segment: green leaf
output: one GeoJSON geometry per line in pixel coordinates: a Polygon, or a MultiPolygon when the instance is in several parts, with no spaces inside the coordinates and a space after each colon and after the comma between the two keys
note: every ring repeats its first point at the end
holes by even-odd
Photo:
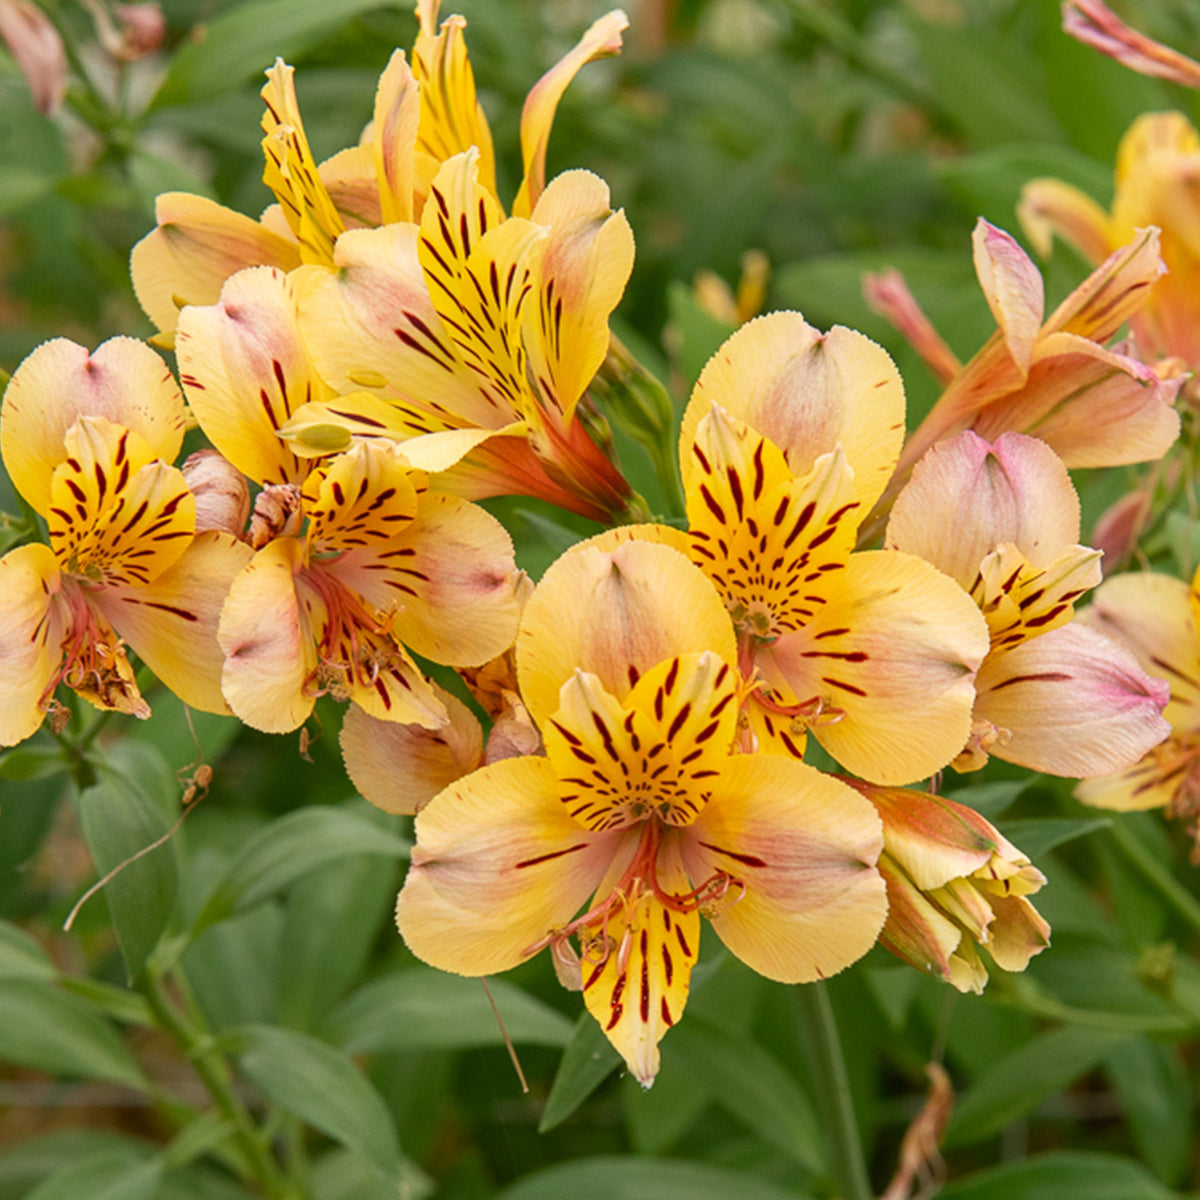
{"type": "MultiPolygon", "coordinates": [[[[119,867],[119,871],[104,884],[103,892],[130,979],[136,976],[166,927],[173,907],[178,879],[173,848],[167,843],[145,852],[170,829],[163,805],[150,798],[173,786],[166,763],[153,747],[127,742],[114,749],[115,769],[103,771],[99,782],[83,791],[78,802],[82,830],[94,863],[101,877],[119,867]]],[[[163,802],[174,803],[173,797],[162,796],[163,802]]]]}
{"type": "Polygon", "coordinates": [[[139,994],[126,988],[106,983],[99,980],[83,977],[63,976],[59,981],[63,988],[106,1015],[124,1023],[150,1026],[155,1023],[147,1003],[139,994]]]}
{"type": "Polygon", "coordinates": [[[703,1164],[666,1160],[651,1160],[613,1156],[584,1159],[555,1166],[528,1176],[500,1192],[494,1200],[614,1200],[731,1200],[809,1200],[806,1196],[790,1188],[784,1189],[754,1176],[703,1164]]]}
{"type": "Polygon", "coordinates": [[[822,1135],[811,1103],[795,1079],[760,1045],[701,1020],[690,1019],[681,1023],[664,1044],[665,1052],[706,1089],[714,1101],[758,1136],[813,1173],[826,1170],[822,1135]]]}
{"type": "Polygon", "coordinates": [[[1060,845],[1113,825],[1110,817],[1068,818],[1024,819],[1004,823],[1002,833],[1024,853],[1034,860],[1060,845]]]}
{"type": "Polygon", "coordinates": [[[1192,1089],[1176,1048],[1144,1038],[1118,1045],[1107,1058],[1105,1067],[1117,1090],[1142,1157],[1158,1176],[1168,1183],[1181,1182],[1192,1153],[1195,1127],[1192,1089]]]}
{"type": "Polygon", "coordinates": [[[1060,1152],[1042,1155],[982,1172],[947,1185],[938,1194],[939,1200],[1094,1200],[1178,1200],[1177,1194],[1166,1188],[1140,1166],[1128,1159],[1097,1153],[1060,1152]]]}
{"type": "Polygon", "coordinates": [[[246,1026],[231,1037],[243,1071],[270,1100],[362,1156],[388,1178],[399,1178],[400,1154],[392,1118],[381,1096],[343,1051],[304,1034],[271,1026],[246,1026]]]}
{"type": "Polygon", "coordinates": [[[1083,1074],[1097,1066],[1114,1047],[1128,1035],[1108,1030],[1068,1026],[1043,1034],[1025,1042],[1014,1052],[990,1063],[978,1076],[957,1105],[946,1133],[946,1147],[970,1144],[1000,1131],[1007,1125],[1032,1111],[1043,1100],[1068,1086],[1083,1074]]]}
{"type": "Polygon", "coordinates": [[[314,1165],[309,1178],[312,1200],[397,1200],[398,1195],[405,1200],[421,1200],[435,1190],[435,1183],[413,1164],[406,1162],[402,1165],[403,1177],[398,1191],[395,1181],[381,1179],[372,1166],[358,1155],[344,1148],[335,1148],[321,1157],[314,1165]]]}
{"type": "Polygon", "coordinates": [[[324,0],[252,0],[221,14],[204,28],[204,38],[184,45],[174,57],[151,107],[160,108],[206,100],[242,85],[270,67],[277,56],[291,60],[322,41],[357,14],[385,6],[380,0],[342,0],[336,5],[324,0]]]}
{"type": "Polygon", "coordinates": [[[23,979],[48,981],[54,979],[57,971],[42,946],[31,936],[16,926],[6,921],[0,921],[0,980],[23,979]]]}
{"type": "Polygon", "coordinates": [[[19,747],[0,754],[0,778],[12,781],[36,780],[66,773],[70,769],[58,744],[45,745],[33,744],[19,747]]]}
{"type": "Polygon", "coordinates": [[[146,1085],[141,1072],[109,1024],[97,1016],[89,1006],[51,984],[29,979],[7,980],[0,989],[0,1060],[60,1075],[105,1079],[140,1089],[146,1085]]]}
{"type": "Polygon", "coordinates": [[[25,1200],[78,1200],[86,1195],[87,1200],[156,1200],[162,1173],[162,1162],[156,1159],[145,1160],[144,1155],[131,1151],[114,1150],[99,1154],[56,1171],[28,1193],[25,1200]]]}
{"type": "Polygon", "coordinates": [[[122,1155],[132,1164],[145,1156],[144,1144],[110,1132],[94,1129],[73,1129],[25,1139],[9,1146],[0,1155],[0,1200],[24,1200],[39,1181],[64,1168],[84,1160],[122,1155]]]}
{"type": "Polygon", "coordinates": [[[539,1133],[545,1133],[565,1121],[622,1061],[590,1012],[584,1012],[579,1017],[561,1060],[538,1127],[539,1133]]]}
{"type": "Polygon", "coordinates": [[[266,900],[314,868],[355,854],[381,855],[397,859],[406,858],[411,844],[380,829],[371,819],[342,808],[309,805],[275,820],[252,835],[213,890],[195,923],[193,935],[215,923],[266,900]]]}
{"type": "MultiPolygon", "coordinates": [[[[332,1012],[324,1033],[351,1053],[468,1048],[503,1044],[503,1038],[481,982],[418,966],[392,972],[363,986],[332,1012]]],[[[566,1047],[572,1037],[572,1024],[560,1013],[506,981],[497,979],[487,982],[512,1042],[566,1047]]]]}

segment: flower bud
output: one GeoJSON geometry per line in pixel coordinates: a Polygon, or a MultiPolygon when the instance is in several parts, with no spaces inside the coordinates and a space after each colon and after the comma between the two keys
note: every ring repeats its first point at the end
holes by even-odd
{"type": "Polygon", "coordinates": [[[37,107],[42,113],[53,115],[61,105],[67,84],[67,63],[62,40],[52,22],[37,6],[25,0],[0,0],[0,38],[6,43],[25,79],[37,107]]]}
{"type": "Polygon", "coordinates": [[[194,453],[182,464],[182,471],[188,486],[196,501],[196,533],[212,530],[230,533],[240,537],[245,528],[250,509],[248,482],[233,465],[214,449],[204,449],[194,453]]]}

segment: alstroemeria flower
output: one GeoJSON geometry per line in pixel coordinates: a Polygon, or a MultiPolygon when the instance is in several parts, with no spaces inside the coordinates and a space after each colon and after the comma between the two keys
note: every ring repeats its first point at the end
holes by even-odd
{"type": "Polygon", "coordinates": [[[217,617],[228,586],[250,553],[227,534],[195,534],[194,501],[181,472],[171,465],[183,439],[183,400],[163,360],[139,341],[117,337],[92,353],[62,338],[43,344],[20,365],[9,386],[0,415],[0,448],[15,488],[48,523],[49,545],[24,545],[0,559],[0,744],[11,745],[31,735],[54,706],[53,692],[60,681],[97,707],[147,717],[151,711],[139,691],[122,642],[127,642],[167,685],[191,706],[213,712],[228,711],[219,689],[221,656],[216,639],[217,617]]]}
{"type": "Polygon", "coordinates": [[[1106,581],[1094,592],[1093,605],[1081,615],[1083,620],[1129,647],[1146,670],[1166,679],[1171,695],[1163,714],[1170,726],[1169,736],[1131,766],[1115,774],[1085,781],[1076,790],[1076,796],[1086,804],[1123,811],[1164,807],[1168,816],[1183,821],[1200,847],[1200,594],[1200,572],[1193,578],[1190,589],[1184,581],[1155,571],[1122,574],[1106,581]]]}
{"type": "Polygon", "coordinates": [[[424,677],[408,649],[442,664],[470,666],[484,663],[510,645],[520,609],[520,576],[515,568],[511,541],[499,522],[476,506],[452,496],[426,494],[426,477],[386,443],[360,443],[341,455],[318,461],[297,459],[276,434],[296,404],[333,394],[314,371],[297,329],[291,281],[275,270],[257,267],[230,277],[216,306],[183,310],[178,333],[181,378],[199,422],[218,451],[264,489],[258,497],[251,534],[257,553],[230,589],[220,620],[220,644],[226,655],[222,686],[232,708],[247,724],[276,733],[299,727],[322,692],[349,699],[381,719],[437,728],[448,720],[439,691],[424,677]]]}
{"type": "Polygon", "coordinates": [[[1110,214],[1079,189],[1056,179],[1042,178],[1024,186],[1017,214],[1038,254],[1049,255],[1055,235],[1074,246],[1085,258],[1098,263],[1146,227],[1158,226],[1166,275],[1155,284],[1144,304],[1129,317],[1140,354],[1149,361],[1176,359],[1185,370],[1200,369],[1200,202],[1196,190],[1200,175],[1200,135],[1182,112],[1164,112],[1141,115],[1123,136],[1117,154],[1114,197],[1110,214]]]}
{"type": "Polygon", "coordinates": [[[1078,499],[1063,463],[1045,443],[1018,433],[1005,433],[992,444],[967,431],[930,449],[897,499],[888,525],[886,544],[924,557],[970,591],[988,622],[991,647],[977,677],[972,737],[956,764],[960,770],[980,767],[990,754],[1034,769],[1071,777],[1103,775],[1136,760],[1167,734],[1161,712],[1167,692],[1121,645],[1071,621],[1076,600],[1100,581],[1099,552],[1078,544],[1080,520],[1078,499]]]}
{"type": "Polygon", "coordinates": [[[902,380],[886,352],[860,334],[840,327],[821,335],[795,313],[776,313],[742,326],[706,364],[684,415],[679,449],[689,525],[687,534],[644,526],[634,532],[676,544],[703,570],[721,593],[739,634],[742,672],[761,681],[747,708],[758,748],[801,758],[808,729],[844,767],[879,783],[908,783],[937,771],[953,757],[969,732],[974,674],[987,648],[987,632],[978,612],[960,586],[914,555],[875,551],[852,554],[859,523],[883,490],[898,455],[905,420],[902,380]]]}
{"type": "Polygon", "coordinates": [[[542,193],[531,218],[507,218],[478,178],[478,156],[471,150],[446,162],[435,177],[420,223],[344,233],[336,244],[333,272],[314,267],[296,273],[301,326],[320,373],[343,395],[336,403],[304,407],[283,429],[298,453],[318,453],[347,446],[352,437],[397,439],[413,463],[440,474],[436,486],[470,498],[509,493],[532,494],[599,520],[625,509],[630,493],[624,479],[584,429],[575,410],[609,347],[608,321],[633,268],[633,237],[623,213],[611,211],[607,184],[587,171],[559,175],[542,193]]]}
{"type": "MultiPolygon", "coordinates": [[[[264,179],[279,201],[256,221],[205,198],[178,192],[160,195],[156,207],[157,227],[134,248],[130,267],[139,302],[168,341],[176,326],[178,310],[186,304],[207,305],[217,302],[224,279],[247,266],[264,265],[290,270],[301,262],[334,265],[333,246],[345,230],[419,220],[430,184],[442,162],[473,147],[481,154],[481,181],[497,202],[491,134],[478,101],[463,36],[466,20],[452,15],[437,28],[439,0],[421,0],[416,9],[420,28],[409,65],[402,50],[394,52],[377,85],[373,118],[358,143],[317,164],[308,143],[293,84],[293,69],[278,59],[261,91],[266,109],[263,119],[264,179]]],[[[527,97],[520,128],[525,177],[512,211],[528,217],[543,191],[546,147],[559,99],[580,68],[591,60],[618,53],[627,19],[619,9],[597,19],[572,50],[543,76],[527,97]]]]}
{"type": "MultiPolygon", "coordinates": [[[[1146,364],[1104,345],[1147,301],[1163,272],[1157,230],[1132,232],[1047,318],[1044,314],[1043,280],[1034,264],[1012,236],[981,219],[972,234],[976,272],[998,329],[971,360],[951,378],[933,409],[907,441],[888,489],[877,508],[877,526],[919,459],[932,445],[967,428],[990,441],[1006,431],[1030,433],[1050,445],[1070,468],[1121,465],[1161,458],[1177,438],[1181,424],[1172,404],[1183,380],[1161,377],[1146,364]]],[[[948,362],[939,352],[930,366],[943,374],[948,362]]]]}
{"type": "Polygon", "coordinates": [[[870,805],[844,784],[784,757],[729,754],[736,731],[740,680],[733,662],[735,638],[721,601],[701,573],[670,547],[629,540],[605,551],[592,544],[570,552],[548,571],[526,608],[516,650],[522,695],[545,738],[546,755],[504,759],[452,783],[419,812],[412,865],[396,911],[400,929],[413,953],[441,969],[474,976],[505,970],[550,946],[561,974],[582,988],[586,1004],[637,1078],[648,1087],[659,1068],[658,1041],[682,1014],[699,945],[702,914],[733,953],[765,976],[785,982],[810,981],[844,968],[873,944],[884,917],[884,882],[873,868],[881,843],[879,821],[870,805]]]}
{"type": "Polygon", "coordinates": [[[938,976],[962,992],[982,992],[989,975],[976,947],[983,947],[997,967],[1007,971],[1024,971],[1031,957],[1049,945],[1050,928],[1026,897],[1041,889],[1046,880],[1029,859],[974,810],[937,795],[906,789],[877,787],[855,780],[846,780],[875,806],[884,827],[884,850],[877,865],[887,884],[889,911],[879,943],[912,966],[938,976]]]}

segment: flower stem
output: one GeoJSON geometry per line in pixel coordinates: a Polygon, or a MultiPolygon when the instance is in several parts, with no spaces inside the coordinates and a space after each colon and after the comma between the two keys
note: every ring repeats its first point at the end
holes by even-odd
{"type": "Polygon", "coordinates": [[[834,1013],[825,982],[816,982],[798,987],[803,1029],[809,1049],[812,1069],[841,1200],[872,1200],[874,1194],[871,1188],[851,1096],[845,1062],[834,1013]]]}

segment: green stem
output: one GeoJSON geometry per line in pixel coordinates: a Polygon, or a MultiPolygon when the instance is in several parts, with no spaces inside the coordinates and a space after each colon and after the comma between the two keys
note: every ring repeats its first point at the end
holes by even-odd
{"type": "Polygon", "coordinates": [[[869,1181],[851,1095],[842,1047],[833,1010],[825,982],[801,985],[797,990],[818,1098],[821,1105],[836,1178],[842,1200],[872,1200],[874,1195],[869,1181]]]}
{"type": "Polygon", "coordinates": [[[1110,829],[1112,838],[1125,857],[1195,931],[1200,932],[1200,902],[1179,883],[1157,856],[1148,850],[1124,821],[1115,820],[1110,829]]]}
{"type": "Polygon", "coordinates": [[[195,1026],[168,998],[158,973],[148,969],[140,978],[139,986],[160,1028],[172,1038],[191,1063],[212,1099],[233,1130],[232,1136],[247,1170],[260,1187],[264,1195],[274,1200],[301,1200],[300,1195],[283,1173],[253,1117],[234,1089],[231,1068],[208,1032],[195,1026]]]}

